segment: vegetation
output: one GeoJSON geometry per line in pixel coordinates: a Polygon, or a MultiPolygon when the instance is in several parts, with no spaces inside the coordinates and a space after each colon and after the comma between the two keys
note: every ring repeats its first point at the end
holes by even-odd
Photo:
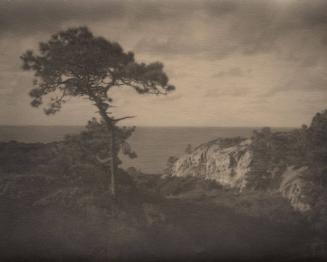
{"type": "MultiPolygon", "coordinates": [[[[322,209],[308,218],[303,217],[292,209],[286,200],[279,195],[263,191],[254,191],[241,194],[235,191],[225,189],[213,182],[197,178],[161,177],[142,173],[134,169],[126,171],[119,168],[117,190],[120,197],[114,201],[108,196],[105,166],[98,161],[96,157],[106,145],[108,133],[105,124],[92,119],[84,131],[77,135],[67,136],[62,142],[46,144],[21,144],[16,142],[4,143],[0,145],[1,170],[2,174],[0,184],[0,211],[7,215],[0,218],[1,225],[6,225],[3,234],[4,242],[0,244],[0,260],[40,260],[63,261],[79,260],[88,261],[119,260],[117,261],[186,259],[194,261],[216,259],[235,261],[238,257],[251,261],[256,260],[273,261],[291,258],[305,258],[311,251],[311,243],[326,224],[321,218],[326,209],[322,209]],[[20,160],[24,169],[19,168],[20,160]]],[[[133,128],[119,129],[121,141],[117,140],[120,152],[124,152],[133,156],[133,152],[122,144],[132,134],[133,128]]],[[[226,146],[234,141],[225,140],[226,146]]]]}
{"type": "Polygon", "coordinates": [[[254,183],[251,183],[254,187],[263,189],[271,186],[270,182],[275,180],[268,176],[270,175],[273,168],[279,167],[279,172],[285,171],[286,166],[293,166],[297,167],[302,166],[308,166],[312,172],[314,182],[319,183],[322,187],[326,187],[327,149],[327,110],[316,114],[313,118],[309,128],[304,125],[301,128],[292,130],[287,132],[272,132],[270,128],[264,128],[258,131],[254,131],[252,136],[253,142],[252,146],[253,148],[255,162],[252,164],[255,166],[253,176],[254,183]]]}
{"type": "Polygon", "coordinates": [[[133,117],[129,116],[117,118],[110,115],[110,111],[113,106],[113,100],[110,96],[110,91],[115,88],[122,87],[127,87],[132,88],[140,94],[156,94],[154,95],[166,94],[176,88],[170,84],[167,76],[163,69],[163,64],[158,62],[149,64],[137,63],[132,52],[125,52],[119,44],[115,42],[111,42],[101,37],[96,37],[85,27],[78,27],[62,31],[53,35],[48,42],[42,42],[39,46],[38,55],[29,50],[21,56],[23,63],[23,69],[27,70],[31,70],[35,72],[35,78],[34,82],[35,88],[31,90],[30,95],[32,98],[31,106],[38,107],[42,104],[45,97],[49,97],[49,102],[47,106],[44,110],[46,114],[53,114],[60,110],[63,104],[67,101],[69,97],[85,97],[95,105],[110,134],[110,145],[107,157],[110,161],[111,179],[111,191],[113,196],[115,196],[115,177],[117,166],[117,159],[118,151],[116,139],[117,123],[122,120],[133,117]]]}

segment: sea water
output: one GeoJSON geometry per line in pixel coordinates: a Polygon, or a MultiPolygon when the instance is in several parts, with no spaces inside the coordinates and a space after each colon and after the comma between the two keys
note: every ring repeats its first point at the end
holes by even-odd
{"type": "MultiPolygon", "coordinates": [[[[189,144],[195,147],[201,144],[220,137],[224,138],[229,137],[250,137],[255,128],[251,127],[137,127],[135,131],[128,141],[135,152],[137,153],[138,157],[134,159],[130,159],[122,156],[123,163],[123,167],[127,168],[132,166],[146,173],[161,173],[166,166],[167,160],[170,156],[174,156],[178,157],[184,153],[186,148],[189,144]]],[[[63,139],[66,134],[76,134],[83,130],[83,126],[0,126],[0,141],[6,141],[15,140],[19,142],[24,142],[28,143],[35,142],[48,142],[59,141],[63,139]]]]}

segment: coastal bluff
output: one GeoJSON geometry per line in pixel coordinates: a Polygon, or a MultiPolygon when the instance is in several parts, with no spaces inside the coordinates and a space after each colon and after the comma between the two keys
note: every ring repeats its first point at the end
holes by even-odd
{"type": "MultiPolygon", "coordinates": [[[[262,190],[274,192],[278,192],[287,199],[293,208],[301,212],[305,212],[310,210],[313,202],[312,196],[316,190],[316,186],[313,181],[313,175],[310,169],[307,165],[295,165],[290,161],[288,164],[285,158],[275,162],[271,153],[268,157],[267,150],[273,151],[272,141],[266,141],[266,148],[265,154],[260,151],[255,139],[233,138],[235,139],[217,139],[201,145],[197,147],[192,151],[180,157],[174,164],[171,169],[171,176],[182,177],[186,177],[191,176],[214,181],[226,188],[235,189],[241,193],[245,191],[262,190]]],[[[287,154],[287,150],[283,153],[287,154]]]]}

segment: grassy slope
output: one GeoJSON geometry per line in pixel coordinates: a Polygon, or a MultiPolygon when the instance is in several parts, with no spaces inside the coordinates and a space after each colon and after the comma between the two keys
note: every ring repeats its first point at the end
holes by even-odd
{"type": "MultiPolygon", "coordinates": [[[[308,244],[312,239],[310,228],[299,215],[293,212],[287,203],[277,196],[272,196],[267,193],[250,192],[241,196],[232,191],[224,190],[213,183],[193,178],[170,178],[162,179],[157,176],[132,174],[134,183],[122,182],[118,201],[112,201],[107,193],[81,185],[67,185],[63,183],[48,183],[46,179],[33,178],[33,173],[28,174],[22,170],[13,170],[17,163],[13,167],[7,166],[6,173],[15,182],[10,182],[8,187],[4,185],[8,179],[1,180],[1,191],[7,194],[0,194],[0,223],[1,227],[0,248],[0,261],[11,260],[27,260],[70,261],[74,259],[80,261],[102,261],[109,257],[116,260],[141,261],[147,260],[158,261],[176,259],[203,260],[207,261],[221,259],[225,261],[245,260],[278,261],[305,257],[310,253],[308,244]],[[25,175],[30,178],[21,179],[15,184],[18,178],[25,175]],[[41,206],[34,203],[45,198],[41,206]],[[19,176],[9,170],[20,171],[19,176]],[[46,198],[50,195],[56,197],[46,198]]],[[[25,159],[23,153],[19,152],[20,159],[25,159]]],[[[26,162],[26,169],[31,164],[26,162]]],[[[6,153],[1,156],[6,159],[6,153]]]]}

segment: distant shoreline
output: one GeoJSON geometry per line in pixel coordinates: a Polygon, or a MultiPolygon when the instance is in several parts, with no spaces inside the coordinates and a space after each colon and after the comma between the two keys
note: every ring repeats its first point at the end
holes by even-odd
{"type": "MultiPolygon", "coordinates": [[[[290,126],[147,126],[137,125],[136,128],[166,128],[170,129],[177,128],[217,128],[227,129],[231,128],[236,129],[242,128],[251,129],[249,128],[256,129],[260,129],[266,127],[268,127],[272,129],[283,129],[287,130],[299,128],[300,127],[290,126]]],[[[52,128],[68,127],[69,128],[83,128],[86,126],[84,125],[0,125],[0,128],[4,127],[5,128],[15,127],[20,128],[28,127],[31,128],[41,127],[52,128]]],[[[135,126],[133,125],[125,125],[128,126],[135,126]]]]}
{"type": "MultiPolygon", "coordinates": [[[[252,136],[254,130],[259,130],[261,127],[249,127],[245,128],[235,127],[142,127],[137,127],[128,141],[139,157],[132,160],[127,158],[123,158],[123,163],[124,167],[133,166],[147,173],[157,173],[162,171],[165,167],[167,159],[171,156],[180,156],[185,152],[185,148],[189,145],[195,147],[199,145],[218,138],[223,138],[242,137],[247,138],[252,136]]],[[[62,141],[66,135],[74,135],[79,133],[85,128],[82,126],[31,126],[0,126],[0,142],[4,142],[15,141],[19,143],[45,143],[58,142],[62,141]]],[[[275,131],[287,131],[291,128],[271,128],[275,131]]]]}

